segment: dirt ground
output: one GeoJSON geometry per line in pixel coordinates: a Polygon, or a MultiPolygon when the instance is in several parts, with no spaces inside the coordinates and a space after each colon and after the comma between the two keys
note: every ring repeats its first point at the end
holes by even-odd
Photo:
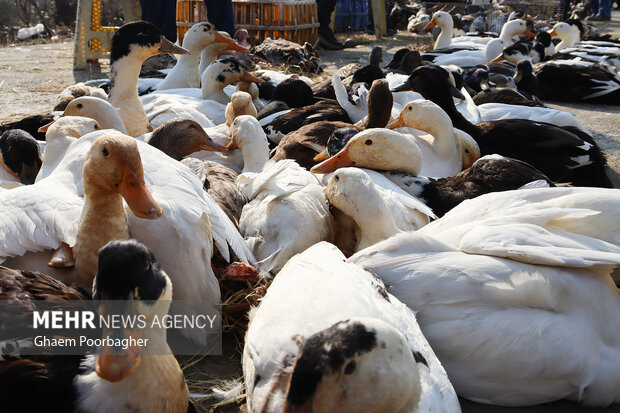
{"type": "MultiPolygon", "coordinates": [[[[54,105],[57,96],[64,88],[77,82],[107,77],[109,66],[107,60],[92,64],[89,71],[72,71],[73,44],[69,42],[13,46],[0,48],[0,122],[16,120],[28,115],[49,112],[54,105]]],[[[620,188],[620,106],[610,106],[582,104],[549,103],[550,107],[567,111],[576,115],[585,126],[593,132],[596,140],[607,153],[610,167],[609,174],[616,187],[620,188]]],[[[192,392],[206,392],[205,379],[211,384],[218,380],[239,378],[241,373],[239,353],[233,349],[237,346],[233,337],[225,336],[224,355],[207,357],[198,361],[190,359],[181,360],[192,392]]],[[[383,60],[387,63],[395,51],[414,43],[418,45],[431,44],[430,38],[401,33],[394,37],[378,42],[371,36],[357,35],[358,46],[340,51],[319,51],[327,75],[339,67],[366,57],[373,46],[380,45],[384,50],[383,60]]],[[[463,412],[490,413],[581,412],[620,412],[620,405],[608,409],[584,409],[571,402],[561,402],[529,408],[506,408],[482,405],[467,401],[462,401],[463,412]]],[[[605,24],[604,31],[615,33],[616,37],[620,36],[620,12],[614,12],[613,22],[605,24]]],[[[224,411],[240,411],[236,403],[224,411]]],[[[203,401],[200,406],[209,409],[209,401],[203,401]]]]}

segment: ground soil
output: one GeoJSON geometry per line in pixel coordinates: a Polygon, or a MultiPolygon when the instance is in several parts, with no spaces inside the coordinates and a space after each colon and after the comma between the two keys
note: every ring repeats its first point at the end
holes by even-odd
{"type": "MultiPolygon", "coordinates": [[[[107,77],[109,66],[106,59],[91,64],[89,71],[72,71],[73,44],[67,41],[58,43],[47,43],[28,45],[14,45],[0,49],[0,122],[16,120],[28,115],[49,112],[53,107],[57,96],[64,88],[77,82],[107,77]]],[[[568,111],[576,115],[584,125],[592,131],[596,140],[608,155],[609,174],[616,187],[620,188],[620,106],[612,106],[545,102],[551,107],[568,111]]],[[[224,340],[224,356],[209,356],[200,360],[185,358],[181,359],[191,391],[201,393],[207,391],[209,387],[222,381],[241,377],[239,346],[233,336],[227,335],[224,340]]],[[[338,68],[366,57],[373,46],[378,45],[384,48],[384,61],[388,62],[394,52],[400,48],[409,46],[417,48],[430,47],[431,41],[429,37],[401,33],[377,42],[372,35],[355,34],[355,41],[359,44],[355,47],[339,51],[319,51],[327,76],[338,68]]],[[[508,408],[484,405],[462,400],[463,412],[490,413],[589,412],[620,412],[620,405],[608,409],[586,409],[569,402],[559,402],[541,406],[525,408],[508,408]]],[[[614,12],[612,23],[603,24],[603,32],[612,32],[616,37],[620,37],[620,12],[614,12]]],[[[235,403],[223,409],[217,407],[216,411],[238,411],[244,408],[235,403]]],[[[204,400],[199,405],[208,411],[212,406],[212,401],[204,400]]]]}

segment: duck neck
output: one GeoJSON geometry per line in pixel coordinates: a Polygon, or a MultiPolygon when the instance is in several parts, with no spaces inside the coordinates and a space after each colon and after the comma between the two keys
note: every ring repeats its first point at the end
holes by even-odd
{"type": "MultiPolygon", "coordinates": [[[[216,79],[212,79],[208,76],[203,76],[202,83],[202,99],[207,100],[213,100],[218,102],[222,104],[227,104],[230,100],[230,99],[223,90],[226,85],[225,83],[221,82],[216,79]]],[[[209,72],[205,72],[206,75],[209,72]]]]}
{"type": "Polygon", "coordinates": [[[210,46],[202,50],[200,57],[199,73],[202,78],[202,75],[206,69],[212,62],[216,61],[218,56],[221,52],[221,49],[210,46]]]}
{"type": "Polygon", "coordinates": [[[265,141],[260,143],[257,142],[250,145],[242,145],[240,148],[242,152],[244,162],[243,173],[250,172],[261,173],[265,165],[269,160],[269,147],[265,138],[265,141]]]}
{"type": "Polygon", "coordinates": [[[191,54],[179,55],[178,59],[176,64],[159,86],[158,89],[165,89],[167,85],[166,79],[174,79],[178,80],[172,87],[177,88],[181,87],[186,88],[200,88],[200,79],[198,69],[200,58],[199,51],[191,51],[191,54]]]}
{"type": "Polygon", "coordinates": [[[568,48],[573,47],[576,42],[572,34],[568,36],[560,36],[561,40],[559,44],[555,47],[556,51],[560,51],[566,48],[568,48]]]}
{"type": "Polygon", "coordinates": [[[437,49],[449,46],[454,33],[453,28],[453,22],[451,21],[446,25],[441,27],[441,31],[434,45],[434,49],[437,49]]]}
{"type": "Polygon", "coordinates": [[[441,107],[445,113],[449,116],[454,128],[459,129],[467,133],[476,140],[481,136],[480,130],[470,122],[457,110],[450,92],[446,84],[446,90],[441,93],[435,93],[432,95],[424,95],[424,98],[432,101],[441,107]]]}
{"type": "Polygon", "coordinates": [[[108,102],[114,107],[119,109],[119,114],[130,136],[139,136],[150,131],[150,125],[141,100],[138,94],[138,80],[143,60],[130,54],[117,60],[112,64],[110,73],[111,87],[108,97],[108,102]]]}
{"type": "Polygon", "coordinates": [[[434,137],[432,145],[435,152],[443,159],[455,160],[460,157],[457,154],[457,148],[454,131],[451,120],[447,114],[442,111],[441,115],[437,114],[426,126],[424,130],[434,137]]]}
{"type": "Polygon", "coordinates": [[[117,192],[103,188],[97,184],[92,183],[88,176],[84,175],[84,203],[78,226],[78,232],[74,249],[76,282],[86,288],[92,288],[92,283],[97,271],[98,257],[98,252],[107,242],[118,239],[125,239],[129,237],[128,225],[126,219],[122,196],[117,192]]]}

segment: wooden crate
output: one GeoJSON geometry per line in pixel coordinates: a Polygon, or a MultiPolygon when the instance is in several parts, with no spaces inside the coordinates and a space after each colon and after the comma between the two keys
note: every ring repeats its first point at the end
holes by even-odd
{"type": "Polygon", "coordinates": [[[206,11],[203,0],[178,0],[176,6],[176,22],[178,43],[182,45],[183,38],[186,32],[196,23],[206,21],[206,11]]]}

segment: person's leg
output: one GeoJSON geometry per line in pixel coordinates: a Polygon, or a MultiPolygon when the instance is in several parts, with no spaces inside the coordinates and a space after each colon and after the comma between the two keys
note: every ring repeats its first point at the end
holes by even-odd
{"type": "Polygon", "coordinates": [[[165,37],[172,42],[176,42],[177,37],[176,24],[176,0],[140,0],[140,3],[142,11],[142,19],[152,23],[157,26],[165,37]]]}
{"type": "Polygon", "coordinates": [[[611,19],[611,0],[600,0],[599,10],[599,14],[602,18],[607,19],[611,19]]]}
{"type": "Polygon", "coordinates": [[[597,15],[599,12],[599,0],[591,0],[591,3],[592,15],[597,15]]]}
{"type": "Polygon", "coordinates": [[[234,16],[232,2],[231,0],[204,0],[205,7],[207,12],[207,18],[210,23],[214,24],[217,30],[226,32],[233,36],[235,31],[234,26],[234,16]]]}
{"type": "Polygon", "coordinates": [[[331,16],[336,4],[336,0],[317,0],[317,9],[318,19],[320,26],[318,30],[320,43],[323,47],[331,49],[342,49],[345,45],[337,39],[330,27],[331,16]]]}

